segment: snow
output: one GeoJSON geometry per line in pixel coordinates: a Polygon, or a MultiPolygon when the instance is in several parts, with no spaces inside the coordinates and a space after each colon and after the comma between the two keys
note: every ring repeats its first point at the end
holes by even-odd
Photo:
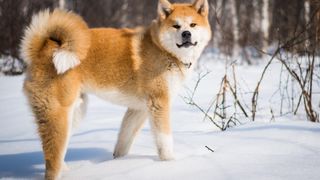
{"type": "Polygon", "coordinates": [[[22,63],[22,61],[18,61],[20,60],[11,56],[8,56],[0,55],[0,75],[4,74],[11,75],[17,75],[22,74],[24,69],[25,69],[25,64],[22,63]]]}
{"type": "MultiPolygon", "coordinates": [[[[261,89],[257,119],[254,123],[247,119],[242,119],[243,124],[220,132],[209,120],[203,120],[203,114],[194,107],[188,105],[181,99],[188,93],[187,88],[192,89],[195,83],[196,73],[187,83],[186,87],[175,100],[172,110],[172,119],[175,155],[175,160],[166,162],[160,161],[157,156],[155,147],[148,122],[142,130],[135,142],[128,156],[114,160],[112,155],[121,121],[125,108],[116,106],[90,95],[88,112],[86,117],[79,125],[71,139],[66,159],[69,170],[62,173],[62,179],[140,179],[202,179],[206,180],[219,179],[288,179],[292,180],[309,179],[319,179],[320,173],[320,124],[308,122],[302,112],[297,116],[278,116],[279,112],[278,107],[279,97],[275,96],[270,100],[278,85],[280,65],[275,63],[267,74],[261,89]],[[274,109],[276,115],[275,120],[271,120],[270,106],[274,109]],[[209,151],[205,146],[212,148],[214,152],[209,151]]],[[[36,132],[36,126],[22,90],[22,83],[25,76],[10,77],[0,76],[0,179],[42,179],[44,174],[44,165],[40,142],[36,132]]],[[[212,72],[201,82],[195,97],[198,104],[205,108],[218,90],[225,69],[223,63],[209,63],[208,66],[212,72]]],[[[236,70],[238,80],[243,86],[243,99],[249,105],[250,90],[254,86],[263,68],[263,64],[256,66],[238,66],[236,70]]],[[[315,96],[317,103],[320,97],[315,96]]]]}

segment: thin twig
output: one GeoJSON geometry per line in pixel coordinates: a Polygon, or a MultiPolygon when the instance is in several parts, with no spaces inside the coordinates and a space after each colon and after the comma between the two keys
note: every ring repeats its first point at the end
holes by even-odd
{"type": "Polygon", "coordinates": [[[215,151],[207,146],[205,146],[209,151],[213,152],[215,151]]]}

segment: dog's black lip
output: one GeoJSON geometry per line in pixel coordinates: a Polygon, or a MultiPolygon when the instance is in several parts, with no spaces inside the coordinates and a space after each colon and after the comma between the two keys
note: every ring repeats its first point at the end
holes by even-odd
{"type": "Polygon", "coordinates": [[[178,48],[184,47],[187,48],[191,46],[196,46],[197,45],[197,41],[194,43],[193,43],[189,41],[185,42],[181,44],[176,44],[178,48]]]}

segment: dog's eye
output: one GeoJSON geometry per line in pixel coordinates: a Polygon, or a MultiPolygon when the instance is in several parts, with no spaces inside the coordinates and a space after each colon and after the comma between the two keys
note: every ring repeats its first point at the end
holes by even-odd
{"type": "Polygon", "coordinates": [[[181,26],[179,25],[173,25],[173,28],[178,29],[180,29],[181,26]]]}
{"type": "Polygon", "coordinates": [[[191,22],[190,27],[194,27],[198,24],[195,23],[192,23],[191,22]]]}

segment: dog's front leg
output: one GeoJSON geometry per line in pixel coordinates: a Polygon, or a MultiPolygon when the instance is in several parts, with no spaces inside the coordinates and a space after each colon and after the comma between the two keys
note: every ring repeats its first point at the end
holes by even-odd
{"type": "Polygon", "coordinates": [[[169,113],[170,107],[168,97],[160,96],[162,97],[151,97],[149,101],[150,122],[154,135],[159,157],[162,160],[170,160],[174,159],[173,150],[173,141],[170,123],[170,111],[169,113]]]}

